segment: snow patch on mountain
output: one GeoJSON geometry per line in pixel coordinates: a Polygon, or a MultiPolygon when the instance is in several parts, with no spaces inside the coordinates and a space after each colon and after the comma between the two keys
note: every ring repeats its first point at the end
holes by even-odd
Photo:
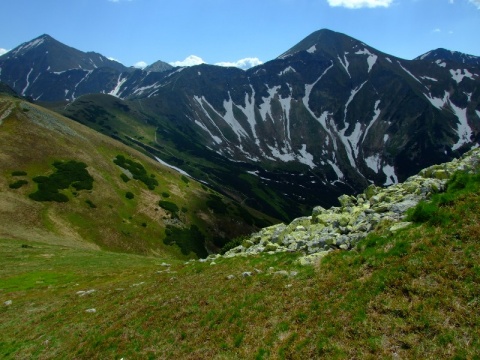
{"type": "Polygon", "coordinates": [[[446,68],[446,63],[441,60],[436,60],[435,63],[439,66],[445,68],[446,68]]]}
{"type": "Polygon", "coordinates": [[[466,69],[459,69],[455,70],[451,69],[450,72],[452,76],[453,79],[458,83],[462,82],[462,80],[466,77],[474,81],[473,74],[471,73],[466,69]]]}
{"type": "Polygon", "coordinates": [[[27,75],[26,80],[26,84],[24,88],[21,93],[22,96],[25,96],[25,93],[28,88],[30,85],[29,79],[31,74],[32,73],[34,69],[32,67],[27,75]]]}
{"type": "Polygon", "coordinates": [[[370,72],[376,62],[378,58],[378,56],[374,54],[372,54],[369,50],[365,48],[364,50],[360,50],[355,53],[355,54],[360,55],[366,55],[368,56],[367,61],[369,68],[368,67],[368,72],[370,72]]]}
{"type": "Polygon", "coordinates": [[[296,70],[291,66],[288,67],[284,70],[279,73],[278,76],[281,76],[291,72],[294,72],[295,74],[296,70]]]}
{"type": "Polygon", "coordinates": [[[459,138],[457,142],[452,148],[452,150],[456,150],[465,144],[469,143],[473,134],[472,130],[468,123],[467,114],[467,108],[463,109],[457,106],[450,101],[449,100],[449,104],[452,109],[457,117],[459,121],[457,128],[457,134],[459,138]]]}
{"type": "Polygon", "coordinates": [[[122,86],[127,80],[128,78],[126,77],[122,79],[120,74],[117,80],[117,83],[113,90],[109,93],[111,95],[116,97],[120,97],[119,94],[120,94],[120,90],[122,86]]]}
{"type": "Polygon", "coordinates": [[[349,63],[345,55],[349,53],[345,53],[343,56],[343,62],[339,55],[337,57],[340,63],[343,67],[351,79],[351,74],[349,72],[349,63]]]}
{"type": "Polygon", "coordinates": [[[365,130],[363,135],[363,139],[362,142],[364,141],[367,136],[370,129],[374,124],[377,120],[381,112],[381,111],[379,108],[380,102],[382,101],[378,100],[375,102],[374,109],[374,115],[372,119],[365,130]]]}
{"type": "Polygon", "coordinates": [[[386,165],[383,167],[383,171],[387,178],[386,183],[385,181],[384,186],[387,186],[395,184],[399,182],[398,179],[398,177],[396,176],[394,167],[390,165],[386,165]]]}
{"type": "Polygon", "coordinates": [[[426,76],[420,76],[421,79],[426,80],[437,82],[438,82],[438,80],[434,78],[426,76]]]}
{"type": "Polygon", "coordinates": [[[209,134],[212,139],[217,145],[222,143],[222,140],[217,136],[211,133],[209,129],[202,123],[199,121],[195,119],[194,121],[196,125],[197,125],[202,129],[209,134]]]}
{"type": "Polygon", "coordinates": [[[316,45],[314,45],[308,49],[307,52],[312,54],[316,52],[317,48],[316,50],[316,45]]]}
{"type": "Polygon", "coordinates": [[[24,52],[30,49],[35,48],[42,44],[45,40],[43,37],[34,40],[21,46],[15,51],[12,53],[14,56],[21,52],[24,52]]]}

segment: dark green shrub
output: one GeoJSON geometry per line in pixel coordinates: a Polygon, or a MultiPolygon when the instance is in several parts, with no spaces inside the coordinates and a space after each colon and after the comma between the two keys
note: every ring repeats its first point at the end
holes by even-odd
{"type": "Polygon", "coordinates": [[[142,182],[146,185],[148,189],[153,190],[159,185],[158,181],[156,180],[154,175],[152,174],[149,176],[146,170],[143,165],[130,159],[126,159],[123,155],[117,155],[113,162],[117,165],[127,170],[132,174],[133,178],[142,182]]]}
{"type": "Polygon", "coordinates": [[[97,206],[90,200],[89,199],[85,200],[85,201],[90,208],[97,208],[97,206]]]}
{"type": "Polygon", "coordinates": [[[183,176],[182,174],[181,179],[184,183],[189,184],[190,180],[184,175],[183,176]]]}
{"type": "Polygon", "coordinates": [[[9,185],[9,188],[14,189],[18,189],[24,185],[28,184],[28,181],[24,180],[19,180],[9,185]]]}
{"type": "Polygon", "coordinates": [[[179,228],[169,225],[168,224],[165,232],[166,236],[163,242],[167,245],[177,245],[181,250],[182,254],[187,255],[193,252],[199,257],[204,257],[209,256],[205,248],[205,237],[196,225],[191,225],[190,228],[179,228]]]}
{"type": "Polygon", "coordinates": [[[208,199],[206,203],[209,208],[213,210],[214,213],[219,214],[224,214],[228,213],[227,207],[220,196],[212,194],[210,194],[208,199]]]}
{"type": "Polygon", "coordinates": [[[130,179],[126,174],[122,173],[120,176],[122,180],[126,183],[126,182],[130,181],[130,179]]]}
{"type": "Polygon", "coordinates": [[[28,196],[35,201],[47,201],[66,202],[70,199],[65,195],[58,192],[60,190],[66,189],[71,186],[78,191],[83,190],[89,190],[93,189],[93,179],[86,169],[87,165],[82,162],[71,161],[65,162],[57,162],[52,163],[56,170],[54,173],[49,176],[38,176],[33,178],[33,181],[38,184],[38,190],[28,196]]]}
{"type": "Polygon", "coordinates": [[[26,176],[27,174],[27,172],[23,171],[14,171],[10,174],[13,176],[26,176]]]}
{"type": "Polygon", "coordinates": [[[417,205],[410,213],[408,217],[409,221],[418,222],[426,222],[432,219],[438,212],[438,206],[432,202],[420,201],[417,205]]]}
{"type": "Polygon", "coordinates": [[[177,214],[179,210],[178,206],[174,203],[167,201],[159,201],[159,203],[158,203],[160,207],[168,211],[173,215],[177,216],[177,214]]]}
{"type": "Polygon", "coordinates": [[[128,191],[127,193],[126,191],[125,197],[128,199],[132,199],[134,198],[134,194],[132,192],[128,191]]]}
{"type": "Polygon", "coordinates": [[[167,192],[162,192],[162,197],[166,198],[170,197],[170,194],[167,192]]]}

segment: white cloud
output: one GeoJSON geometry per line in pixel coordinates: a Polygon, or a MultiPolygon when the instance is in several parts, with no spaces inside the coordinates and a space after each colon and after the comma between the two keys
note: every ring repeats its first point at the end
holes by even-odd
{"type": "MultiPolygon", "coordinates": [[[[233,62],[218,62],[213,65],[228,67],[235,67],[240,68],[245,70],[255,66],[263,64],[261,60],[257,58],[246,58],[233,62]]],[[[182,61],[178,61],[170,62],[169,64],[176,67],[195,66],[195,65],[206,64],[206,62],[201,58],[195,55],[189,55],[186,59],[182,61]]]]}
{"type": "Polygon", "coordinates": [[[201,58],[195,55],[191,55],[182,61],[178,61],[170,62],[170,65],[175,66],[181,67],[186,66],[191,66],[203,64],[206,62],[201,58]]]}
{"type": "Polygon", "coordinates": [[[140,61],[136,63],[132,66],[139,69],[143,69],[149,65],[144,61],[140,61]]]}
{"type": "Polygon", "coordinates": [[[3,55],[9,51],[10,50],[3,49],[5,48],[0,48],[0,56],[3,55]]]}
{"type": "Polygon", "coordinates": [[[437,28],[431,31],[434,33],[440,33],[441,31],[441,29],[437,28]]]}
{"type": "Polygon", "coordinates": [[[472,3],[473,4],[480,10],[480,0],[469,0],[471,4],[472,3]]]}
{"type": "MultiPolygon", "coordinates": [[[[388,7],[392,4],[394,0],[327,0],[330,6],[335,7],[339,6],[352,9],[364,8],[365,7],[371,8],[380,7],[388,7]]],[[[472,1],[480,1],[478,0],[469,0],[472,1]]]]}
{"type": "Polygon", "coordinates": [[[256,58],[245,58],[234,62],[221,62],[215,63],[215,65],[227,67],[235,67],[240,68],[245,70],[255,66],[263,64],[263,63],[260,59],[256,58]]]}

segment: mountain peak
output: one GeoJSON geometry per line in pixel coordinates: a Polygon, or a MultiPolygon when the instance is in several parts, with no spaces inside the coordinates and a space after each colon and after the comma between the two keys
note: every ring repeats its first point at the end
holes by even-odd
{"type": "Polygon", "coordinates": [[[448,50],[443,48],[439,48],[428,52],[415,58],[414,60],[423,60],[437,62],[437,61],[454,62],[469,65],[476,65],[476,66],[480,65],[480,57],[463,53],[461,52],[448,50]]]}
{"type": "Polygon", "coordinates": [[[342,53],[347,49],[352,48],[355,44],[359,44],[360,42],[351,37],[344,34],[327,29],[323,29],[316,31],[309,35],[297,44],[281,55],[277,58],[284,58],[299,52],[304,51],[314,53],[320,50],[325,53],[334,54],[342,53]]]}

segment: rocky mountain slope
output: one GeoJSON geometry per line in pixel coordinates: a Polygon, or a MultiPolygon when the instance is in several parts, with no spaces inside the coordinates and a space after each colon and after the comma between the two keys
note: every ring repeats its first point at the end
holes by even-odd
{"type": "MultiPolygon", "coordinates": [[[[421,201],[429,200],[435,194],[445,191],[447,182],[458,172],[464,172],[472,174],[478,173],[480,164],[480,149],[475,149],[462,157],[451,162],[432,166],[422,170],[419,174],[409,178],[404,182],[384,188],[371,185],[362,193],[356,196],[343,195],[339,199],[340,206],[327,209],[320,207],[314,208],[311,216],[298,218],[287,225],[279,224],[266,228],[246,239],[238,246],[226,252],[225,257],[229,257],[258,254],[264,252],[271,254],[278,252],[300,252],[307,255],[300,259],[301,264],[311,264],[323,257],[331,251],[340,249],[349,250],[353,248],[369,234],[381,228],[387,229],[391,232],[395,232],[412,224],[404,221],[408,210],[415,207],[421,201]]],[[[218,259],[220,255],[211,255],[208,260],[218,259]]]]}
{"type": "MultiPolygon", "coordinates": [[[[277,198],[285,198],[285,205],[269,209],[266,198],[244,190],[246,183],[239,186],[226,175],[217,173],[213,184],[220,190],[243,199],[253,199],[261,209],[281,218],[296,216],[303,211],[296,204],[331,206],[342,193],[358,193],[370,184],[387,185],[402,181],[427,166],[453,159],[478,144],[480,125],[480,73],[478,58],[439,49],[412,60],[400,59],[384,53],[346,35],[327,30],[321,30],[310,35],[276,59],[246,71],[207,65],[161,71],[124,71],[107,67],[89,70],[69,69],[83,75],[66,88],[61,74],[45,70],[41,75],[54,79],[47,95],[45,83],[37,90],[34,85],[40,80],[27,75],[34,66],[26,64],[22,73],[15,75],[7,69],[18,61],[8,53],[0,58],[1,77],[18,91],[39,100],[76,100],[68,106],[77,105],[76,114],[69,113],[72,118],[81,119],[80,95],[89,92],[110,94],[132,103],[142,115],[137,117],[157,128],[146,145],[160,146],[164,143],[174,143],[179,166],[188,172],[197,169],[217,156],[238,174],[271,189],[277,198]],[[185,152],[193,143],[195,149],[185,152]],[[195,150],[197,157],[190,157],[195,150]]],[[[37,39],[19,48],[41,49],[37,39]]],[[[199,178],[208,182],[208,173],[213,167],[209,164],[199,178]]],[[[144,135],[128,133],[133,138],[144,135]]],[[[165,151],[162,156],[172,157],[165,151]]]]}

